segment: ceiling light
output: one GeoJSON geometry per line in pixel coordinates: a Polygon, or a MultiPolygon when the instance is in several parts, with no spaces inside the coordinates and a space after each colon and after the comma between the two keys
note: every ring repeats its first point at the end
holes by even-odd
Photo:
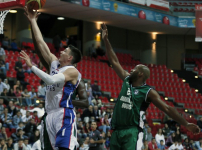
{"type": "Polygon", "coordinates": [[[165,100],[168,100],[167,96],[166,98],[165,96],[165,100]]]}
{"type": "Polygon", "coordinates": [[[186,82],[187,81],[183,79],[182,82],[186,82]]]}
{"type": "Polygon", "coordinates": [[[36,103],[40,103],[40,100],[36,100],[36,103]]]}
{"type": "Polygon", "coordinates": [[[104,22],[99,21],[95,23],[101,24],[104,22]]]}
{"type": "Polygon", "coordinates": [[[101,34],[101,32],[98,32],[98,34],[101,34]]]}
{"type": "Polygon", "coordinates": [[[187,108],[186,110],[185,108],[185,112],[188,112],[187,108]]]}
{"type": "Polygon", "coordinates": [[[17,10],[11,10],[8,12],[13,13],[17,13],[17,10]]]}
{"type": "Polygon", "coordinates": [[[190,119],[192,117],[190,114],[190,119]]]}
{"type": "Polygon", "coordinates": [[[198,89],[195,89],[195,92],[198,92],[198,89]]]}
{"type": "Polygon", "coordinates": [[[172,73],[175,71],[171,70],[171,74],[172,73]]]}
{"type": "Polygon", "coordinates": [[[113,97],[112,99],[111,97],[110,101],[114,101],[113,97]]]}
{"type": "Polygon", "coordinates": [[[56,19],[60,20],[64,20],[66,18],[62,17],[59,17],[56,19]]]}
{"type": "Polygon", "coordinates": [[[195,76],[195,78],[198,78],[198,76],[195,76]]]}

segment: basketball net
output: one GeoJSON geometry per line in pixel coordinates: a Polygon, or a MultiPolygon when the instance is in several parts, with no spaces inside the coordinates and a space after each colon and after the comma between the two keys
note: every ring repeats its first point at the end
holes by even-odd
{"type": "Polygon", "coordinates": [[[4,20],[6,16],[9,11],[10,10],[4,10],[6,11],[1,11],[0,14],[0,34],[3,34],[4,20]]]}

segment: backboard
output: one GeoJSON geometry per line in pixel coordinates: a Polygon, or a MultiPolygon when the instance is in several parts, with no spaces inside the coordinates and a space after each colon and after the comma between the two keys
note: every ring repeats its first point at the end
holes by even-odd
{"type": "Polygon", "coordinates": [[[16,8],[20,8],[24,7],[26,2],[25,1],[27,0],[0,0],[0,11],[12,9],[16,8]]]}

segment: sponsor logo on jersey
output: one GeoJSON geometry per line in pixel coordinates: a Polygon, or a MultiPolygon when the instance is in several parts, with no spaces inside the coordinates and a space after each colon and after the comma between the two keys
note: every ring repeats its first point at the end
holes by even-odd
{"type": "Polygon", "coordinates": [[[134,94],[136,95],[140,92],[138,90],[135,90],[134,94]]]}
{"type": "Polygon", "coordinates": [[[128,88],[127,93],[127,95],[131,95],[131,91],[130,88],[128,88]]]}

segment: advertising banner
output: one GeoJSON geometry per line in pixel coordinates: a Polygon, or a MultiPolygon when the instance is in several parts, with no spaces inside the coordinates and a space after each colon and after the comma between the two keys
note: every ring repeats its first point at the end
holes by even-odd
{"type": "Polygon", "coordinates": [[[147,6],[150,7],[161,10],[165,11],[169,11],[169,2],[164,0],[147,0],[146,3],[147,6]]]}
{"type": "Polygon", "coordinates": [[[195,11],[196,25],[196,36],[195,41],[198,42],[202,42],[202,4],[200,5],[196,4],[195,7],[196,11],[195,11]]]}
{"type": "Polygon", "coordinates": [[[133,3],[142,5],[146,5],[146,0],[129,0],[130,3],[133,3]]]}

